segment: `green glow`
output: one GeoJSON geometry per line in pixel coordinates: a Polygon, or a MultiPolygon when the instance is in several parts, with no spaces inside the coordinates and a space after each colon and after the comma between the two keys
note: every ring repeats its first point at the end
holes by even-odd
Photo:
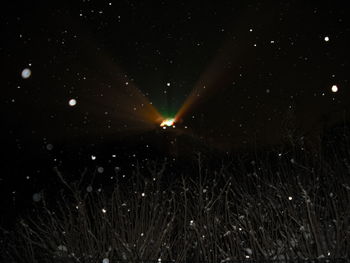
{"type": "Polygon", "coordinates": [[[166,119],[171,119],[175,117],[176,113],[177,112],[164,111],[162,111],[160,112],[162,116],[166,119]]]}

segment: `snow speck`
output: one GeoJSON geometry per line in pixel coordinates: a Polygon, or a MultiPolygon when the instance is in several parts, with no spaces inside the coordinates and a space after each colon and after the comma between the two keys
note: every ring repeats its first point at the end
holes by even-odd
{"type": "Polygon", "coordinates": [[[333,85],[331,89],[333,93],[339,92],[338,91],[338,87],[335,85],[333,85]]]}
{"type": "Polygon", "coordinates": [[[24,68],[21,74],[22,78],[25,79],[29,78],[31,75],[31,70],[29,68],[25,68],[25,70],[24,68]]]}
{"type": "Polygon", "coordinates": [[[108,258],[104,258],[102,261],[102,263],[109,263],[110,262],[108,258]]]}
{"type": "Polygon", "coordinates": [[[102,167],[98,167],[97,170],[98,173],[103,173],[104,172],[104,168],[102,167]]]}
{"type": "Polygon", "coordinates": [[[324,39],[325,42],[329,42],[330,40],[331,39],[327,36],[325,36],[324,39]]]}
{"type": "Polygon", "coordinates": [[[67,252],[68,251],[67,247],[63,245],[60,245],[56,248],[60,251],[63,252],[67,252]]]}
{"type": "Polygon", "coordinates": [[[245,248],[245,252],[249,255],[252,255],[253,251],[252,253],[252,249],[248,248],[245,248]]]}
{"type": "Polygon", "coordinates": [[[74,106],[78,103],[77,102],[75,99],[70,99],[68,103],[69,103],[69,106],[73,107],[74,106]]]}
{"type": "Polygon", "coordinates": [[[53,150],[53,145],[51,144],[47,144],[46,147],[47,150],[49,151],[53,150]]]}
{"type": "Polygon", "coordinates": [[[41,201],[42,197],[40,193],[34,193],[32,197],[32,198],[34,202],[38,202],[41,201]]]}

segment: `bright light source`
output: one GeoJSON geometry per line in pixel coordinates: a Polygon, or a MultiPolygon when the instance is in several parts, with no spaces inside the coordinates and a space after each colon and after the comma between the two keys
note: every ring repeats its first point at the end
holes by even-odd
{"type": "Polygon", "coordinates": [[[161,127],[165,127],[167,126],[169,127],[174,125],[175,121],[174,119],[165,119],[165,121],[164,119],[160,125],[161,127]]]}
{"type": "Polygon", "coordinates": [[[335,85],[333,85],[331,89],[333,93],[336,93],[338,91],[338,87],[335,85]]]}
{"type": "Polygon", "coordinates": [[[29,68],[25,68],[22,72],[21,75],[23,79],[26,79],[30,77],[31,75],[31,70],[29,68]]]}
{"type": "Polygon", "coordinates": [[[73,107],[74,106],[78,103],[77,102],[75,99],[70,99],[68,103],[69,103],[69,106],[73,107]]]}

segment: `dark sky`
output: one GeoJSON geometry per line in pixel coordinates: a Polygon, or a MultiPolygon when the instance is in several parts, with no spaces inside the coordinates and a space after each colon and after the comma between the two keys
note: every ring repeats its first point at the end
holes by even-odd
{"type": "MultiPolygon", "coordinates": [[[[34,193],[49,192],[59,189],[52,167],[56,166],[72,181],[86,167],[99,174],[98,179],[109,184],[116,166],[125,175],[133,169],[139,160],[143,162],[170,154],[171,164],[175,167],[195,151],[204,149],[214,157],[225,156],[230,150],[234,153],[257,148],[262,149],[284,143],[290,135],[300,143],[304,137],[314,143],[325,127],[348,120],[350,96],[349,85],[349,71],[350,22],[346,1],[144,1],[136,0],[102,1],[9,1],[1,4],[0,14],[1,28],[0,54],[1,60],[1,153],[0,196],[0,225],[4,214],[9,219],[24,207],[29,207],[34,193]],[[176,118],[175,128],[162,129],[159,125],[166,118],[176,118]]],[[[220,162],[222,158],[212,158],[214,162],[220,162]]]]}
{"type": "Polygon", "coordinates": [[[231,148],[251,143],[266,145],[280,143],[287,129],[294,129],[298,137],[318,133],[324,125],[348,118],[350,92],[349,87],[349,69],[350,23],[345,1],[126,1],[86,1],[57,1],[31,1],[6,3],[1,9],[1,44],[2,78],[1,91],[2,139],[7,151],[16,151],[24,147],[39,148],[81,140],[88,142],[111,142],[156,129],[159,123],[156,112],[165,117],[174,117],[182,107],[180,126],[188,128],[188,133],[194,138],[202,138],[217,147],[231,148]],[[20,76],[27,67],[32,73],[27,79],[20,76]],[[76,105],[69,106],[70,99],[76,100],[76,105]],[[331,92],[334,84],[338,92],[331,92]]]}

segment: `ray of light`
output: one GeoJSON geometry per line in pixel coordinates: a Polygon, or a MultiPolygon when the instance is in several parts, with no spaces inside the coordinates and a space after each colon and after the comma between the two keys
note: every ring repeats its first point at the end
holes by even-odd
{"type": "MultiPolygon", "coordinates": [[[[94,92],[93,93],[83,97],[85,104],[86,111],[91,113],[91,118],[95,120],[93,124],[97,130],[110,125],[110,134],[122,132],[126,133],[135,132],[143,132],[154,129],[156,127],[163,121],[163,117],[151,103],[147,97],[131,80],[127,78],[125,74],[120,74],[121,71],[115,64],[113,70],[115,73],[109,76],[111,86],[106,86],[98,88],[96,93],[96,87],[93,88],[94,92]],[[109,125],[105,120],[109,118],[111,120],[109,125]],[[110,116],[104,116],[105,114],[110,116]]],[[[99,85],[93,82],[88,85],[99,85]]],[[[104,133],[108,133],[108,129],[104,129],[104,133]]]]}
{"type": "Polygon", "coordinates": [[[142,132],[154,129],[165,119],[153,105],[149,99],[138,87],[134,80],[127,75],[115,61],[113,61],[112,56],[104,52],[100,51],[96,53],[97,44],[94,44],[94,40],[90,39],[85,34],[86,39],[85,42],[84,51],[91,68],[96,69],[94,73],[88,77],[81,89],[85,89],[80,92],[78,108],[84,114],[88,113],[91,120],[90,125],[85,125],[84,129],[88,129],[92,134],[101,133],[108,134],[119,133],[142,132]]]}
{"type": "Polygon", "coordinates": [[[238,69],[240,64],[247,64],[247,61],[253,61],[253,52],[245,52],[248,50],[253,48],[253,42],[250,47],[237,44],[238,40],[236,38],[232,38],[232,35],[237,36],[241,39],[249,39],[251,33],[247,25],[247,21],[253,24],[257,21],[265,25],[269,25],[273,20],[275,10],[272,6],[264,15],[264,17],[254,17],[253,19],[248,11],[243,13],[241,17],[237,18],[236,25],[232,28],[231,33],[228,34],[229,36],[217,53],[211,63],[201,75],[197,82],[195,83],[194,87],[180,108],[175,117],[176,121],[181,120],[184,116],[192,111],[198,104],[202,104],[212,97],[226,88],[229,87],[232,82],[239,77],[238,69]]]}
{"type": "MultiPolygon", "coordinates": [[[[71,88],[65,87],[64,89],[60,83],[56,84],[55,91],[63,99],[56,103],[66,106],[57,116],[52,122],[52,125],[46,125],[43,129],[57,140],[65,139],[80,136],[95,138],[108,136],[112,139],[145,132],[159,127],[164,118],[152,104],[148,97],[139,88],[132,76],[128,76],[122,68],[122,64],[118,59],[118,54],[122,52],[107,52],[112,49],[100,48],[105,44],[98,42],[93,32],[91,32],[73,17],[68,17],[63,23],[71,28],[72,31],[79,32],[77,39],[71,45],[72,50],[76,50],[66,60],[58,64],[62,79],[70,80],[72,84],[71,88]],[[73,100],[76,102],[73,108],[69,101],[73,100]],[[63,128],[62,123],[68,123],[63,128]],[[58,128],[61,132],[57,133],[58,128]]],[[[58,24],[56,20],[50,21],[60,29],[62,21],[58,24]]]]}

